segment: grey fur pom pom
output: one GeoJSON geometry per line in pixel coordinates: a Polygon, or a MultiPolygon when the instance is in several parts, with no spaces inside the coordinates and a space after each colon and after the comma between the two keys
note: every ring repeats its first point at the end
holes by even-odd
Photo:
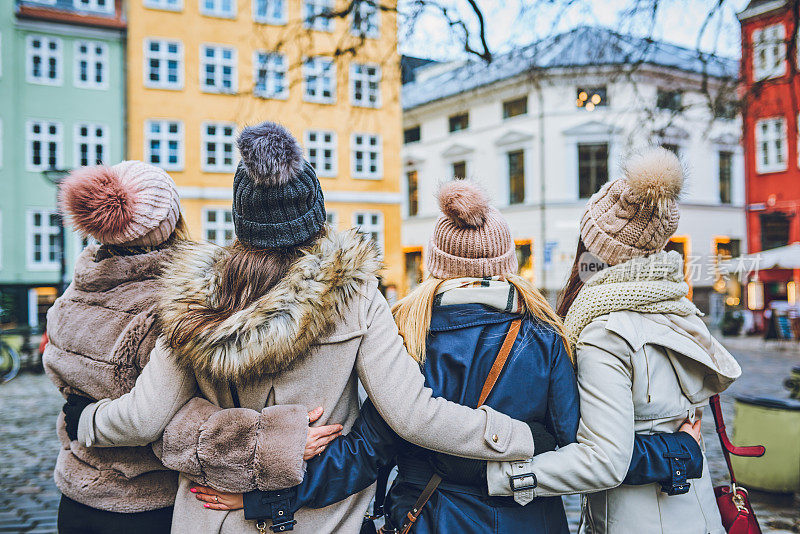
{"type": "Polygon", "coordinates": [[[240,134],[238,140],[238,145],[242,160],[254,183],[270,187],[284,184],[292,180],[302,170],[303,154],[300,145],[297,140],[285,127],[273,122],[266,121],[257,125],[245,127],[240,134]]]}

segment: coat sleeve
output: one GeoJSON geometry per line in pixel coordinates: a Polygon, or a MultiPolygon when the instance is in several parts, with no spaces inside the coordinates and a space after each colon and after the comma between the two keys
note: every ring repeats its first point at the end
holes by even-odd
{"type": "Polygon", "coordinates": [[[674,489],[689,479],[702,477],[704,458],[699,445],[692,436],[684,432],[675,433],[637,434],[635,438],[632,458],[624,484],[637,485],[660,483],[667,489],[674,489]]]}
{"type": "MultiPolygon", "coordinates": [[[[584,329],[577,345],[578,383],[581,416],[577,436],[577,442],[536,457],[527,462],[526,472],[535,474],[536,480],[531,497],[550,496],[594,492],[612,488],[622,483],[631,460],[634,440],[634,418],[632,392],[631,349],[623,339],[605,329],[605,320],[597,319],[584,329]]],[[[514,495],[511,489],[509,476],[521,474],[510,464],[490,462],[486,470],[490,495],[514,495]]]]}
{"type": "Polygon", "coordinates": [[[163,343],[159,341],[151,354],[149,361],[137,379],[134,389],[114,400],[104,399],[87,407],[81,415],[78,430],[78,441],[88,447],[146,446],[159,438],[172,418],[185,403],[197,393],[197,386],[194,376],[190,371],[178,366],[163,343]]]}
{"type": "Polygon", "coordinates": [[[576,441],[576,435],[580,418],[580,408],[578,388],[574,369],[566,350],[563,339],[556,335],[552,350],[553,358],[551,366],[549,381],[548,400],[547,427],[555,437],[559,446],[563,447],[576,441]]]}
{"type": "Polygon", "coordinates": [[[441,398],[434,398],[430,388],[425,387],[424,378],[417,363],[406,351],[387,302],[373,284],[364,319],[366,330],[357,356],[356,369],[365,389],[381,416],[401,438],[427,449],[472,459],[517,460],[531,457],[535,449],[530,430],[526,424],[484,406],[477,409],[468,408],[441,398]]]}
{"type": "MultiPolygon", "coordinates": [[[[319,508],[331,505],[365,489],[375,482],[380,471],[394,464],[394,458],[403,442],[382,419],[368,398],[363,406],[360,414],[348,434],[338,438],[331,443],[322,455],[309,461],[303,482],[296,487],[291,506],[293,513],[304,507],[319,508]]],[[[275,501],[277,496],[274,492],[255,491],[245,495],[244,502],[245,519],[257,519],[271,517],[271,503],[275,501]]]]}
{"type": "Polygon", "coordinates": [[[305,407],[298,405],[280,405],[264,408],[260,412],[245,408],[223,409],[203,398],[195,397],[183,406],[165,428],[162,439],[153,445],[153,449],[166,467],[186,474],[198,483],[231,493],[241,493],[257,490],[270,490],[295,486],[303,480],[304,466],[303,456],[308,430],[308,415],[305,407]]]}

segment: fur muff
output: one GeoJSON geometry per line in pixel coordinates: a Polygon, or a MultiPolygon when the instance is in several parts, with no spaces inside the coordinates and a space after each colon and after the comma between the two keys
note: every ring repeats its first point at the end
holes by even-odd
{"type": "MultiPolygon", "coordinates": [[[[221,321],[212,321],[202,324],[190,341],[181,346],[172,348],[172,354],[180,364],[193,370],[197,376],[206,378],[216,383],[226,383],[231,380],[245,385],[289,368],[297,358],[307,354],[314,343],[332,330],[349,302],[363,284],[376,275],[382,267],[377,249],[369,237],[352,229],[341,234],[330,230],[296,260],[283,279],[244,310],[235,313],[221,321]]],[[[225,249],[206,244],[190,244],[179,250],[163,276],[161,296],[158,308],[162,331],[168,336],[174,329],[183,327],[181,320],[189,309],[195,310],[213,307],[221,290],[216,268],[229,252],[225,249]]]]}
{"type": "Polygon", "coordinates": [[[292,180],[302,170],[303,152],[297,140],[285,127],[273,122],[264,122],[255,126],[250,126],[243,129],[238,139],[238,145],[242,161],[252,180],[255,184],[269,187],[282,185],[292,180]]]}
{"type": "Polygon", "coordinates": [[[633,156],[624,164],[624,171],[629,187],[639,200],[648,202],[660,208],[665,208],[669,203],[678,201],[683,187],[685,173],[680,160],[674,153],[662,147],[654,147],[633,156]]]}
{"type": "Polygon", "coordinates": [[[453,221],[456,226],[463,228],[467,227],[478,228],[484,226],[490,207],[488,197],[483,189],[475,183],[465,180],[456,180],[443,183],[438,192],[437,197],[440,208],[444,215],[453,221]]]}
{"type": "Polygon", "coordinates": [[[76,230],[85,236],[90,235],[102,242],[108,242],[112,237],[120,234],[131,222],[135,214],[136,191],[124,183],[115,169],[102,165],[77,169],[61,184],[59,192],[62,206],[76,230]]]}

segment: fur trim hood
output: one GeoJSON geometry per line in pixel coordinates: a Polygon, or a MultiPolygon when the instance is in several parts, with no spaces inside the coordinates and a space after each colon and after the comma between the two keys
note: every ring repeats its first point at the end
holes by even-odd
{"type": "MultiPolygon", "coordinates": [[[[219,321],[207,321],[187,343],[171,350],[179,363],[193,370],[196,375],[218,383],[231,380],[245,384],[285,370],[301,357],[322,337],[332,332],[350,300],[356,295],[360,287],[377,274],[382,267],[377,250],[369,237],[354,230],[337,233],[329,229],[327,233],[305,251],[276,285],[246,308],[219,321]]],[[[213,307],[220,291],[219,268],[229,253],[227,249],[207,244],[192,244],[181,247],[165,270],[159,310],[162,331],[166,336],[181,323],[187,311],[213,307]]]]}

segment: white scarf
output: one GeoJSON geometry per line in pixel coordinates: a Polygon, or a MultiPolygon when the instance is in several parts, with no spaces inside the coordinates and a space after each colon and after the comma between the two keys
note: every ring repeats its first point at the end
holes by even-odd
{"type": "Polygon", "coordinates": [[[482,304],[498,310],[510,313],[522,314],[524,310],[522,303],[516,288],[501,276],[487,278],[463,278],[449,279],[443,282],[437,290],[435,304],[440,305],[475,304],[482,304]]]}

